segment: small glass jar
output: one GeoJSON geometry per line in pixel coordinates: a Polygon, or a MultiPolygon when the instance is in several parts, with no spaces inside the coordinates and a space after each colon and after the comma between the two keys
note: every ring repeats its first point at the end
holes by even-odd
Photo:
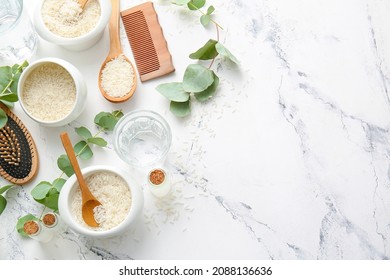
{"type": "Polygon", "coordinates": [[[53,235],[53,233],[45,227],[41,221],[29,220],[31,221],[27,221],[24,225],[24,232],[31,238],[44,243],[48,242],[52,239],[53,235]]]}
{"type": "Polygon", "coordinates": [[[149,188],[153,195],[157,197],[163,197],[167,195],[171,190],[171,187],[169,178],[167,174],[163,169],[159,168],[155,168],[150,171],[148,175],[148,182],[149,188]]]}
{"type": "Polygon", "coordinates": [[[59,217],[56,213],[52,212],[49,212],[45,214],[42,219],[42,223],[43,223],[45,227],[52,229],[58,226],[59,224],[59,217]]]}

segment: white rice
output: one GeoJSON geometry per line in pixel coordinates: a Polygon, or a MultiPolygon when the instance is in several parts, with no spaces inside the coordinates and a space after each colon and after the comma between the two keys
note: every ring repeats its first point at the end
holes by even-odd
{"type": "Polygon", "coordinates": [[[73,38],[83,35],[91,31],[98,23],[101,13],[100,5],[98,0],[89,0],[83,10],[76,0],[45,0],[41,9],[41,13],[43,21],[47,28],[53,33],[62,37],[73,38]]]}
{"type": "Polygon", "coordinates": [[[99,231],[104,231],[115,227],[124,221],[131,207],[132,201],[130,190],[126,182],[119,176],[111,172],[105,171],[98,172],[91,175],[86,178],[86,182],[91,192],[103,205],[95,208],[95,219],[99,222],[101,222],[98,227],[89,227],[84,221],[82,217],[82,201],[81,192],[78,187],[72,198],[71,211],[77,222],[81,225],[92,230],[99,231]]]}

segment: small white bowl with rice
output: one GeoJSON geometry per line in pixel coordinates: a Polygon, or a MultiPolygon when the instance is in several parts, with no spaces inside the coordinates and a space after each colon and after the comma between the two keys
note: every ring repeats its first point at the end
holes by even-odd
{"type": "Polygon", "coordinates": [[[128,173],[120,169],[109,166],[93,166],[82,169],[82,173],[91,192],[102,204],[94,209],[94,215],[96,220],[100,225],[95,228],[89,226],[83,221],[81,210],[81,192],[75,174],[67,180],[60,193],[58,204],[60,214],[63,220],[73,231],[86,236],[97,238],[106,238],[119,235],[125,232],[130,226],[134,224],[141,213],[143,208],[143,196],[142,189],[128,173]]]}
{"type": "Polygon", "coordinates": [[[18,86],[19,102],[22,108],[29,117],[41,125],[55,127],[66,125],[76,119],[82,112],[85,106],[87,94],[87,89],[86,84],[81,73],[75,66],[64,60],[56,58],[45,58],[36,61],[28,66],[23,72],[19,80],[18,86]]]}
{"type": "Polygon", "coordinates": [[[111,13],[111,1],[95,0],[89,0],[83,10],[76,0],[39,0],[36,7],[33,20],[37,33],[45,40],[52,43],[73,51],[80,51],[85,50],[93,46],[100,40],[109,21],[111,13]]]}

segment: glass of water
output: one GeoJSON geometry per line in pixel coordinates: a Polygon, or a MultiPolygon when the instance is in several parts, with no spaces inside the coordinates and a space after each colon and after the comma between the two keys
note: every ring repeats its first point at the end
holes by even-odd
{"type": "Polygon", "coordinates": [[[29,58],[34,54],[37,47],[38,39],[33,26],[27,13],[23,6],[23,0],[0,0],[0,65],[10,65],[15,63],[19,63],[29,58]]]}
{"type": "Polygon", "coordinates": [[[138,110],[127,114],[122,117],[117,124],[114,131],[114,148],[120,158],[133,167],[145,167],[158,164],[162,164],[170,148],[172,138],[170,128],[168,124],[162,116],[155,112],[147,110],[138,110]]]}

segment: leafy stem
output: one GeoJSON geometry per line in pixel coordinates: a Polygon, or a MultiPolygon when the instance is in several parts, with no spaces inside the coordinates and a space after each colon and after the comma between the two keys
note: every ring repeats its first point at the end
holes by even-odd
{"type": "MultiPolygon", "coordinates": [[[[205,15],[203,16],[209,15],[203,11],[196,6],[191,2],[189,2],[188,5],[189,7],[193,8],[193,9],[198,11],[203,15],[205,15]]],[[[223,30],[223,27],[214,20],[215,19],[210,18],[210,21],[213,22],[216,26],[222,30],[223,30]]]]}

